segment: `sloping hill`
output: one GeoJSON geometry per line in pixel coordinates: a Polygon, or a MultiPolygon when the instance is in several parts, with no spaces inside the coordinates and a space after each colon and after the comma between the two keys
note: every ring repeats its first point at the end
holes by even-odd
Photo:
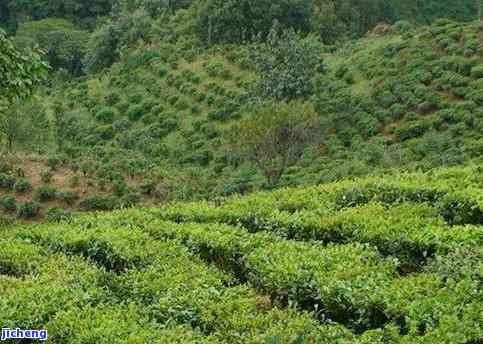
{"type": "MultiPolygon", "coordinates": [[[[264,178],[255,167],[238,159],[224,143],[222,134],[225,128],[247,115],[248,94],[251,82],[256,79],[249,53],[250,45],[219,46],[208,49],[195,49],[189,40],[170,43],[161,40],[142,44],[126,50],[120,61],[104,73],[62,83],[46,91],[38,101],[55,125],[47,156],[24,157],[6,171],[30,171],[32,165],[41,165],[28,181],[35,186],[33,193],[17,194],[19,200],[37,197],[35,189],[46,185],[39,184],[40,170],[50,170],[52,163],[56,190],[73,192],[76,197],[71,206],[60,200],[52,205],[73,209],[105,209],[170,200],[197,200],[253,191],[264,188],[264,178]]],[[[309,185],[395,169],[415,170],[462,164],[481,157],[483,152],[483,52],[483,28],[481,22],[462,24],[439,19],[432,27],[414,28],[408,23],[400,22],[393,26],[379,26],[365,38],[347,43],[339,47],[326,47],[323,57],[326,66],[314,77],[315,91],[310,100],[320,115],[322,144],[316,147],[307,147],[304,158],[282,178],[281,186],[309,185]]],[[[0,195],[12,194],[8,187],[3,187],[0,195]]]]}
{"type": "Polygon", "coordinates": [[[483,200],[482,165],[443,169],[431,173],[401,174],[386,177],[349,180],[317,187],[281,190],[228,199],[223,203],[174,204],[154,209],[136,209],[84,215],[62,224],[3,228],[0,255],[0,322],[12,328],[47,328],[52,342],[67,343],[173,343],[433,343],[477,343],[483,336],[481,325],[481,295],[483,200]]]}

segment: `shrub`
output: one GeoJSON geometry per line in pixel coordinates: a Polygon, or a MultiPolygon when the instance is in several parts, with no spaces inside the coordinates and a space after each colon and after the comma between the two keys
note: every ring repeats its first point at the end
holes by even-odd
{"type": "Polygon", "coordinates": [[[57,196],[57,191],[55,188],[49,187],[39,187],[36,191],[36,199],[41,202],[46,202],[54,200],[57,196]]]}
{"type": "Polygon", "coordinates": [[[123,118],[118,120],[113,123],[113,128],[115,132],[120,133],[126,131],[131,127],[132,123],[127,119],[123,118]]]}
{"type": "Polygon", "coordinates": [[[116,133],[112,125],[103,125],[101,126],[100,126],[95,129],[95,133],[103,140],[110,140],[114,138],[116,133]]]}
{"type": "Polygon", "coordinates": [[[58,156],[50,156],[47,160],[47,165],[50,169],[54,171],[55,170],[61,165],[62,161],[62,159],[58,156]]]}
{"type": "Polygon", "coordinates": [[[388,108],[393,105],[396,101],[396,97],[390,92],[388,91],[384,91],[378,98],[379,103],[382,107],[387,108],[388,108]]]}
{"type": "Polygon", "coordinates": [[[400,141],[404,141],[413,138],[419,137],[423,135],[428,129],[428,125],[421,123],[415,123],[404,126],[396,128],[395,133],[398,138],[400,141]]]}
{"type": "Polygon", "coordinates": [[[68,177],[68,185],[73,188],[78,187],[80,184],[80,177],[77,173],[68,177]]]}
{"type": "Polygon", "coordinates": [[[12,168],[8,163],[4,161],[0,161],[0,174],[6,174],[10,172],[11,172],[12,168]]]}
{"type": "Polygon", "coordinates": [[[135,206],[140,202],[141,198],[139,194],[135,192],[130,192],[121,198],[120,202],[123,208],[124,207],[129,208],[135,206]]]}
{"type": "Polygon", "coordinates": [[[72,214],[70,212],[59,207],[53,207],[48,209],[45,213],[45,217],[47,221],[52,222],[57,222],[68,221],[72,218],[72,214]]]}
{"type": "Polygon", "coordinates": [[[5,228],[16,225],[15,224],[15,220],[13,217],[9,216],[0,215],[0,228],[5,228]]]}
{"type": "Polygon", "coordinates": [[[26,202],[22,203],[17,206],[17,210],[18,216],[25,219],[29,219],[34,218],[38,216],[40,209],[40,205],[36,202],[32,201],[30,202],[26,202]]]}
{"type": "Polygon", "coordinates": [[[52,170],[48,169],[50,170],[45,170],[40,173],[41,180],[42,182],[47,184],[51,182],[53,178],[53,175],[52,170]]]}
{"type": "Polygon", "coordinates": [[[412,28],[412,24],[410,22],[406,21],[398,21],[393,25],[394,29],[398,31],[400,33],[405,33],[409,32],[412,28]]]}
{"type": "Polygon", "coordinates": [[[0,205],[4,210],[9,211],[15,211],[16,209],[17,203],[16,199],[13,196],[7,195],[0,197],[0,205]]]}
{"type": "Polygon", "coordinates": [[[9,174],[4,173],[0,173],[0,188],[2,188],[10,190],[14,187],[16,180],[14,177],[9,174]]]}
{"type": "Polygon", "coordinates": [[[112,210],[117,207],[117,201],[115,197],[111,196],[92,196],[84,199],[80,202],[80,207],[85,210],[92,211],[107,211],[112,210]]]}
{"type": "Polygon", "coordinates": [[[143,117],[145,113],[142,105],[133,105],[128,109],[127,114],[128,118],[132,121],[137,121],[143,117]]]}
{"type": "Polygon", "coordinates": [[[474,78],[479,79],[483,78],[483,65],[479,65],[472,68],[471,72],[471,76],[474,78]]]}
{"type": "Polygon", "coordinates": [[[127,185],[123,179],[119,179],[121,180],[117,180],[114,182],[112,190],[116,196],[120,197],[124,195],[127,191],[127,185]]]}
{"type": "Polygon", "coordinates": [[[14,184],[13,188],[16,192],[21,193],[23,193],[29,191],[31,188],[31,184],[25,179],[20,179],[14,184]]]}
{"type": "Polygon", "coordinates": [[[162,67],[158,70],[158,75],[160,78],[164,78],[166,75],[167,77],[168,71],[166,68],[162,67]]]}
{"type": "Polygon", "coordinates": [[[230,71],[226,69],[223,63],[224,62],[216,61],[211,61],[209,62],[204,64],[204,67],[210,77],[222,77],[226,79],[229,79],[231,75],[230,71]]]}
{"type": "Polygon", "coordinates": [[[107,95],[106,95],[104,99],[105,99],[107,105],[112,106],[118,103],[121,99],[121,98],[119,94],[115,92],[112,92],[107,95]]]}
{"type": "Polygon", "coordinates": [[[112,123],[117,115],[117,109],[110,107],[105,107],[96,113],[95,118],[99,121],[105,123],[112,123]]]}
{"type": "Polygon", "coordinates": [[[392,106],[391,106],[390,110],[393,118],[394,120],[398,120],[404,117],[405,113],[407,110],[406,106],[405,106],[402,104],[397,103],[392,106]]]}
{"type": "Polygon", "coordinates": [[[62,201],[69,205],[73,205],[76,199],[77,199],[77,195],[73,192],[67,191],[62,191],[57,193],[57,198],[62,201]]]}
{"type": "Polygon", "coordinates": [[[139,187],[142,194],[148,195],[152,195],[156,189],[156,183],[152,180],[146,180],[139,187]]]}

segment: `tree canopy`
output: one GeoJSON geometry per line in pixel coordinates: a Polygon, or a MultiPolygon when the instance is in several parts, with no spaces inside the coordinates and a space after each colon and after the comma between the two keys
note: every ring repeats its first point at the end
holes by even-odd
{"type": "Polygon", "coordinates": [[[199,5],[199,11],[197,21],[198,32],[202,38],[209,43],[224,42],[240,42],[246,39],[249,39],[258,34],[267,35],[272,27],[274,21],[278,21],[282,27],[303,31],[308,31],[310,28],[310,17],[312,10],[312,0],[202,0],[199,5]]]}
{"type": "Polygon", "coordinates": [[[315,142],[317,137],[316,133],[319,126],[319,117],[310,104],[297,101],[287,103],[281,102],[268,101],[256,108],[248,114],[239,122],[233,125],[226,133],[226,138],[233,151],[242,158],[252,162],[258,167],[266,178],[268,187],[276,186],[288,168],[296,164],[302,157],[307,147],[315,142]]]}
{"type": "Polygon", "coordinates": [[[311,80],[316,71],[316,67],[322,63],[321,56],[322,47],[318,39],[311,36],[303,38],[292,29],[280,31],[279,26],[274,26],[268,35],[266,41],[259,41],[252,53],[252,59],[260,79],[255,86],[255,93],[258,97],[273,98],[281,100],[289,100],[305,97],[309,95],[312,89],[312,85],[311,80]]]}
{"type": "Polygon", "coordinates": [[[33,90],[46,74],[48,67],[46,63],[42,61],[39,50],[26,51],[20,52],[14,45],[11,40],[7,38],[5,32],[0,29],[0,101],[8,102],[14,100],[30,95],[33,90]]]}

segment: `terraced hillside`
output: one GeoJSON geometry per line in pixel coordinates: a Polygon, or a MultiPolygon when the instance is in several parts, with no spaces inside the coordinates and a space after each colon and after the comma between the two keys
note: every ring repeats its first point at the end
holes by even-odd
{"type": "Polygon", "coordinates": [[[52,343],[409,343],[480,343],[483,336],[481,321],[483,315],[481,285],[482,279],[483,165],[438,170],[428,173],[400,174],[343,181],[309,188],[287,189],[231,198],[217,202],[171,204],[160,208],[121,210],[109,213],[93,213],[73,218],[71,222],[0,228],[0,324],[15,328],[47,328],[52,343]]]}

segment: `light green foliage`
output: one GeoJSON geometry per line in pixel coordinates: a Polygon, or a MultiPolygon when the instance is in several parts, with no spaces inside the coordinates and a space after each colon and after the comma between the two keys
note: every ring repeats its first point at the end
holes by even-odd
{"type": "Polygon", "coordinates": [[[315,141],[315,131],[317,127],[317,116],[311,106],[300,102],[282,103],[276,103],[271,101],[261,105],[240,122],[232,126],[226,136],[230,144],[238,154],[252,162],[262,171],[266,178],[269,186],[275,186],[288,168],[294,165],[301,159],[306,146],[315,141]]]}
{"type": "Polygon", "coordinates": [[[105,342],[126,343],[130,341],[172,343],[181,338],[188,343],[298,343],[373,343],[389,337],[395,343],[471,342],[481,337],[479,281],[481,277],[481,224],[452,227],[439,216],[438,199],[444,198],[457,187],[477,188],[480,192],[468,193],[476,203],[481,204],[481,189],[479,167],[442,169],[433,173],[402,174],[384,179],[369,178],[352,180],[309,188],[279,190],[232,198],[217,206],[209,203],[175,204],[155,209],[122,210],[104,214],[90,214],[71,218],[69,222],[3,229],[4,240],[0,254],[1,321],[10,326],[35,326],[41,321],[54,340],[86,343],[103,330],[105,342]],[[369,203],[377,200],[385,205],[369,203]]]}

